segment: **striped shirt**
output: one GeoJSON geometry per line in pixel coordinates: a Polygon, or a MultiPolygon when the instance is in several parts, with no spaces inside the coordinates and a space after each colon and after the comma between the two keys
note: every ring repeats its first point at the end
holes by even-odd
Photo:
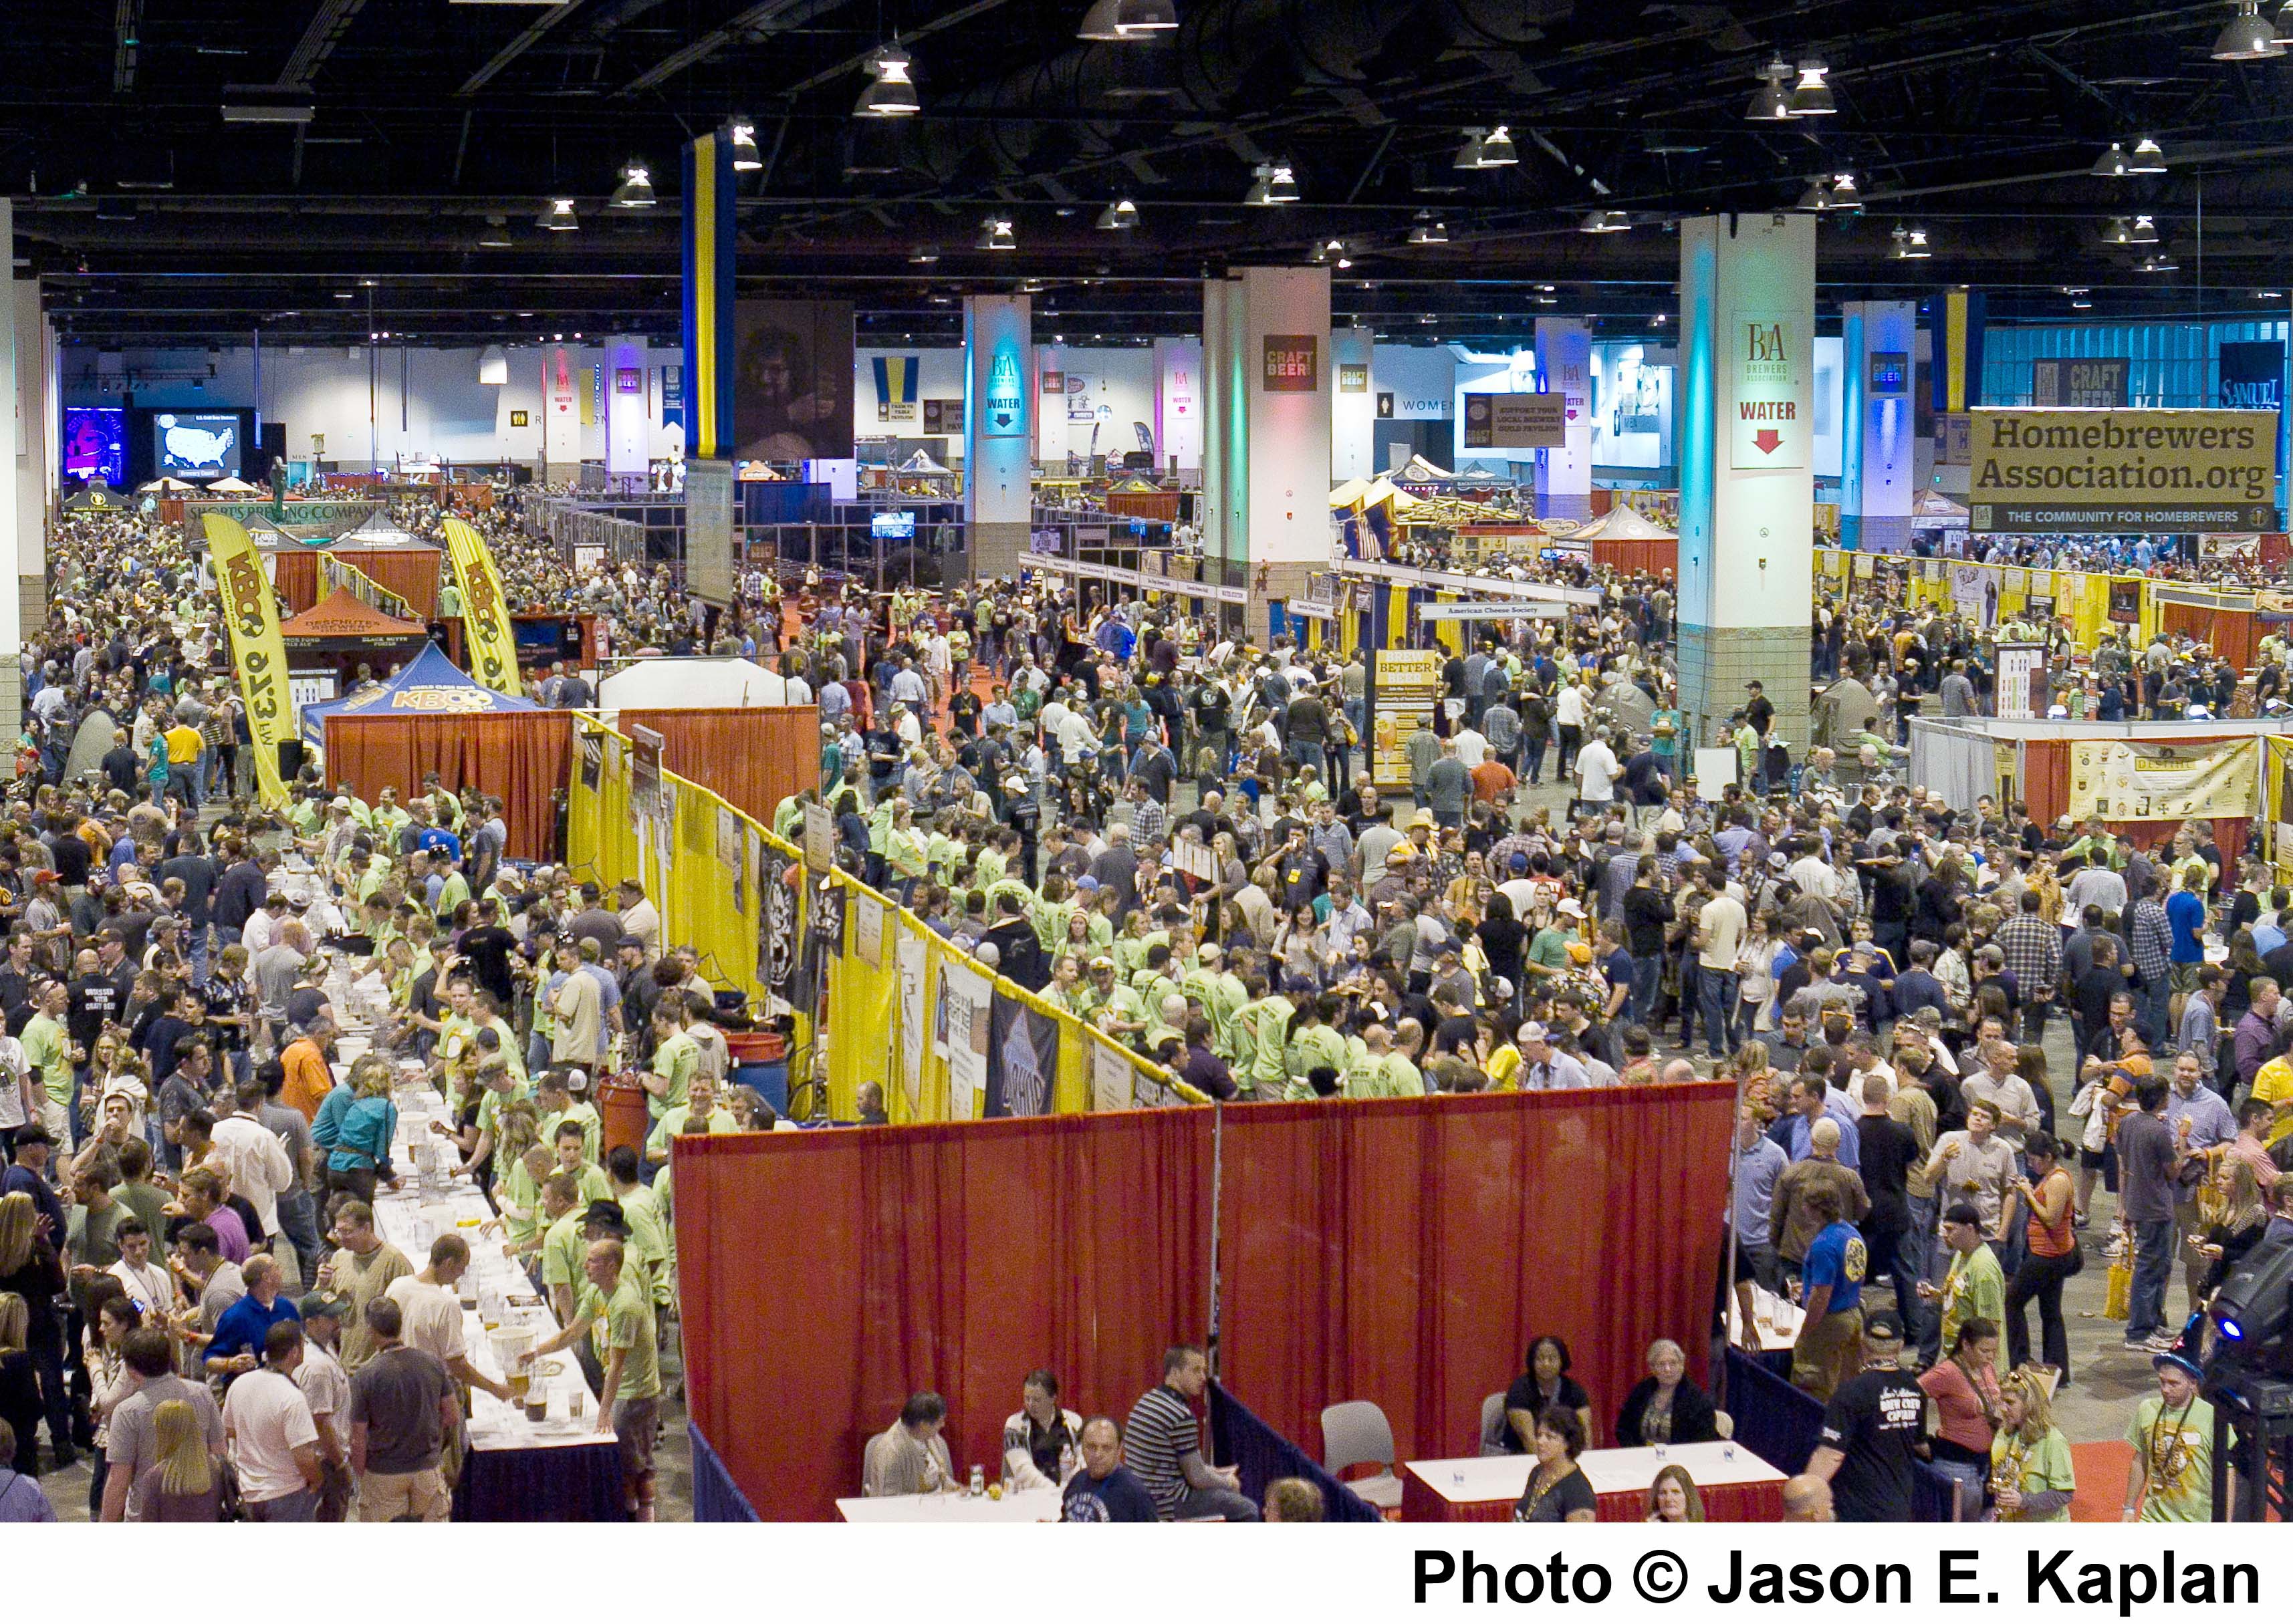
{"type": "Polygon", "coordinates": [[[1123,1442],[1125,1462],[1146,1487],[1164,1521],[1171,1519],[1189,1491],[1179,1463],[1185,1455],[1201,1451],[1200,1426],[1187,1400],[1167,1385],[1160,1385],[1138,1399],[1125,1425],[1123,1442]]]}

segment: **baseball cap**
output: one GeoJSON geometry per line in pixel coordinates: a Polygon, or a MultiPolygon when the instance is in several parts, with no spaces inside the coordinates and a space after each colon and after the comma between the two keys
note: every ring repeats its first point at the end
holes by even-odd
{"type": "Polygon", "coordinates": [[[1557,905],[1557,912],[1581,918],[1584,917],[1585,910],[1581,901],[1572,897],[1564,897],[1557,905]]]}
{"type": "Polygon", "coordinates": [[[1111,971],[1115,968],[1113,959],[1105,954],[1094,957],[1090,962],[1089,968],[1094,971],[1104,968],[1111,971]]]}
{"type": "Polygon", "coordinates": [[[1550,1034],[1546,1026],[1542,1023],[1531,1022],[1524,1024],[1519,1029],[1517,1036],[1519,1042],[1548,1042],[1550,1034]]]}
{"type": "Polygon", "coordinates": [[[296,1306],[300,1318],[306,1322],[321,1316],[339,1320],[347,1317],[346,1306],[342,1297],[330,1291],[313,1291],[303,1297],[296,1306]]]}

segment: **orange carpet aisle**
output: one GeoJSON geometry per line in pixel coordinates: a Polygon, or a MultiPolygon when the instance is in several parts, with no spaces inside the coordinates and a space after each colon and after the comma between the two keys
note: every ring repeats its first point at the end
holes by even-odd
{"type": "Polygon", "coordinates": [[[2120,1521],[2126,1482],[2132,1458],[2132,1447],[2121,1439],[2072,1444],[2071,1456],[2078,1485],[2070,1507],[2072,1522],[2114,1523],[2120,1521]]]}

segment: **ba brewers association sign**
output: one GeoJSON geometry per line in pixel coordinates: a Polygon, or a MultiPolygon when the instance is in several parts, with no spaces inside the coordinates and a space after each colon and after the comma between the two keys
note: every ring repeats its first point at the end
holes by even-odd
{"type": "Polygon", "coordinates": [[[1730,467],[1744,470],[1802,469],[1811,465],[1811,408],[1808,385],[1811,343],[1798,320],[1777,311],[1741,311],[1734,326],[1734,385],[1730,467]]]}

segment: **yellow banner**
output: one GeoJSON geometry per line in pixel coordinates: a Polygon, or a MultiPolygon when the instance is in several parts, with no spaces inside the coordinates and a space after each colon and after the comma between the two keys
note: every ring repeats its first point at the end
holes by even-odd
{"type": "Polygon", "coordinates": [[[267,807],[281,806],[288,798],[279,764],[279,745],[297,737],[296,717],[288,686],[288,669],[273,590],[255,543],[240,522],[210,513],[201,516],[252,739],[260,797],[267,807]]]}
{"type": "Polygon", "coordinates": [[[472,675],[484,686],[506,695],[523,697],[513,633],[496,567],[484,540],[466,521],[448,518],[443,526],[456,581],[462,601],[472,675]]]}
{"type": "Polygon", "coordinates": [[[2259,775],[2257,740],[2175,746],[2103,740],[2073,742],[2068,811],[2076,818],[2096,816],[2113,820],[2252,818],[2256,813],[2259,775]]]}

